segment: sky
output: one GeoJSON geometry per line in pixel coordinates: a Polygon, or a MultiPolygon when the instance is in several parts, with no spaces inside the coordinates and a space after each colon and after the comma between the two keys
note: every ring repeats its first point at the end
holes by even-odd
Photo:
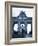
{"type": "Polygon", "coordinates": [[[21,11],[25,12],[26,16],[28,17],[32,17],[33,16],[34,8],[19,8],[13,7],[12,10],[12,17],[15,17],[19,16],[19,15],[21,11]]]}

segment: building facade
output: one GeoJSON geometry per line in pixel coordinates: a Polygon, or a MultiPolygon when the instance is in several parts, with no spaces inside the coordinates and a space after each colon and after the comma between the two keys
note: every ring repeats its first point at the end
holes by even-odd
{"type": "Polygon", "coordinates": [[[25,13],[26,12],[21,11],[19,15],[20,16],[14,17],[12,17],[12,29],[13,33],[12,31],[12,37],[15,38],[22,38],[31,37],[32,35],[32,17],[27,17],[25,13]],[[27,24],[31,24],[31,31],[29,35],[27,33],[27,24]],[[18,31],[16,31],[18,32],[14,31],[14,25],[17,24],[18,24],[18,31]]]}

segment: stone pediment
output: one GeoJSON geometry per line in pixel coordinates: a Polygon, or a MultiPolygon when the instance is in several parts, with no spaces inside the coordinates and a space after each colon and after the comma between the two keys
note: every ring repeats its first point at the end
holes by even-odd
{"type": "Polygon", "coordinates": [[[26,12],[21,11],[21,12],[18,17],[18,19],[26,19],[27,17],[25,13],[26,12]]]}

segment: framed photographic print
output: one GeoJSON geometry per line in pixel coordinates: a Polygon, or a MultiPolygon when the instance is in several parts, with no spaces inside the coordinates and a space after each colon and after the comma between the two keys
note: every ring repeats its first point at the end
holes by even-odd
{"type": "Polygon", "coordinates": [[[5,2],[5,43],[8,44],[14,44],[27,43],[33,43],[37,42],[37,4],[33,3],[29,3],[15,2],[5,2]]]}

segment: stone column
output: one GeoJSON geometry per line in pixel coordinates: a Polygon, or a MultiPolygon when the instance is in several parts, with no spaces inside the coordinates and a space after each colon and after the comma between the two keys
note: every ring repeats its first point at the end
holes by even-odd
{"type": "Polygon", "coordinates": [[[24,34],[26,38],[27,32],[27,21],[25,21],[25,33],[24,34]]]}
{"type": "Polygon", "coordinates": [[[21,31],[20,33],[21,30],[20,21],[18,21],[18,36],[21,37],[21,31]]]}

